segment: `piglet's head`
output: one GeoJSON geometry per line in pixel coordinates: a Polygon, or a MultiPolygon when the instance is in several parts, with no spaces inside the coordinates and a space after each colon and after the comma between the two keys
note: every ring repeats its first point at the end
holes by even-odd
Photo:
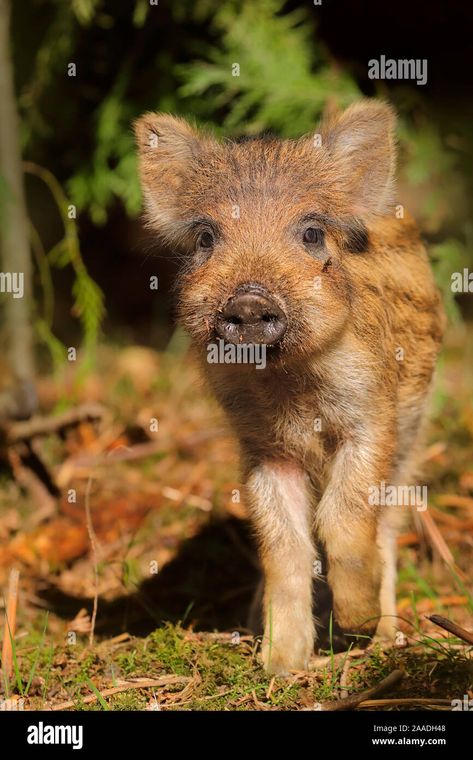
{"type": "Polygon", "coordinates": [[[353,288],[350,274],[352,257],[370,256],[369,227],[374,219],[390,211],[393,192],[395,118],[390,107],[377,101],[362,101],[324,122],[315,133],[292,141],[267,137],[237,141],[220,141],[172,115],[147,113],[135,125],[148,224],[169,244],[181,253],[184,263],[178,283],[179,318],[196,345],[203,348],[218,336],[228,343],[257,343],[269,346],[273,362],[300,362],[332,345],[350,322],[353,288]]]}

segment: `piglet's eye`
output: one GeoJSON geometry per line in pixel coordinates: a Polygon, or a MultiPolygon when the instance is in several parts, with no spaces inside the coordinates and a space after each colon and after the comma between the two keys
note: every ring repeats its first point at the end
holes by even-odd
{"type": "Polygon", "coordinates": [[[199,235],[197,243],[199,248],[204,249],[209,249],[213,247],[214,243],[214,236],[210,231],[204,230],[199,235]]]}
{"type": "Polygon", "coordinates": [[[310,227],[304,231],[303,238],[303,242],[310,245],[322,245],[324,241],[324,234],[322,229],[310,227]]]}

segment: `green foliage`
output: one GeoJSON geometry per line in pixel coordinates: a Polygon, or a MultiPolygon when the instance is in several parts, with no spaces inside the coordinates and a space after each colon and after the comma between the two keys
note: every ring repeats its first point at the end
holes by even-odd
{"type": "MultiPolygon", "coordinates": [[[[48,281],[49,267],[63,268],[69,265],[73,268],[75,275],[73,287],[74,304],[73,309],[81,323],[86,360],[90,361],[99,336],[100,326],[105,312],[103,295],[101,290],[89,275],[81,257],[79,240],[74,217],[70,214],[70,204],[56,178],[46,169],[28,161],[24,166],[26,171],[39,177],[48,187],[59,211],[64,228],[64,235],[42,260],[43,274],[43,283],[48,281]]],[[[52,333],[51,326],[53,306],[50,304],[47,315],[38,317],[36,324],[39,336],[49,349],[56,368],[63,366],[65,350],[61,343],[52,333]]],[[[50,299],[54,293],[50,290],[50,299]]]]}
{"type": "Polygon", "coordinates": [[[406,168],[406,175],[409,182],[413,185],[417,185],[431,178],[433,170],[443,176],[454,169],[456,164],[456,159],[453,153],[445,149],[440,133],[433,125],[424,123],[421,129],[406,128],[402,133],[406,142],[414,147],[409,154],[409,161],[406,168]]]}
{"type": "Polygon", "coordinates": [[[150,8],[149,0],[136,0],[135,8],[133,15],[133,22],[136,27],[142,27],[145,23],[148,11],[150,8]]]}
{"type": "Polygon", "coordinates": [[[455,238],[449,238],[442,242],[430,247],[430,253],[432,257],[435,278],[438,286],[442,292],[447,315],[450,321],[454,323],[461,321],[461,316],[459,308],[455,299],[455,294],[452,290],[452,283],[451,276],[453,272],[462,272],[464,268],[467,268],[469,263],[469,257],[468,253],[471,248],[455,238]]]}
{"type": "Polygon", "coordinates": [[[73,12],[81,24],[86,25],[91,23],[95,14],[100,6],[101,0],[72,0],[71,4],[73,12]]]}
{"type": "Polygon", "coordinates": [[[74,306],[81,321],[84,335],[84,346],[87,351],[91,351],[95,347],[97,340],[101,322],[104,315],[103,294],[99,287],[88,274],[84,266],[80,266],[76,271],[76,278],[73,285],[73,293],[75,300],[74,306]]]}
{"type": "MultiPolygon", "coordinates": [[[[269,130],[283,137],[297,136],[314,129],[326,107],[344,107],[362,94],[350,69],[332,62],[317,33],[316,18],[310,5],[301,2],[295,10],[287,11],[284,0],[229,0],[217,4],[212,0],[187,0],[158,9],[145,0],[117,4],[112,13],[106,0],[74,0],[70,3],[45,0],[50,17],[24,76],[19,97],[24,148],[59,176],[68,200],[97,225],[106,224],[112,207],[119,202],[131,218],[139,213],[141,202],[131,122],[145,110],[164,110],[191,116],[211,125],[219,135],[255,134],[269,130]],[[79,76],[73,84],[65,80],[68,61],[78,61],[79,76]],[[62,152],[56,168],[48,166],[59,137],[62,152]],[[119,50],[114,47],[116,38],[122,41],[119,50]]],[[[472,263],[472,243],[463,219],[468,217],[463,200],[468,195],[460,139],[455,130],[442,130],[429,113],[422,88],[393,87],[379,82],[378,94],[392,99],[400,112],[399,136],[405,183],[415,201],[415,212],[434,244],[431,250],[436,277],[444,292],[450,317],[457,320],[460,314],[449,285],[452,270],[472,263]]],[[[76,270],[75,305],[88,345],[93,344],[103,312],[102,296],[80,266],[76,268],[78,246],[75,232],[69,240],[67,235],[47,258],[49,266],[73,265],[76,270]]],[[[43,265],[41,279],[47,291],[47,273],[43,265]]],[[[48,314],[41,331],[47,340],[48,314]]],[[[58,354],[58,347],[50,344],[52,352],[58,354]]]]}
{"type": "Polygon", "coordinates": [[[329,64],[321,46],[316,40],[313,26],[306,10],[302,8],[281,16],[284,3],[280,0],[262,0],[258,3],[223,3],[213,18],[213,25],[218,33],[218,43],[207,51],[208,62],[186,64],[178,67],[178,74],[184,81],[179,94],[185,98],[194,98],[200,116],[213,120],[220,111],[224,112],[223,127],[225,132],[242,132],[253,134],[270,129],[285,137],[295,136],[313,129],[328,101],[344,106],[361,94],[350,75],[329,64]]]}
{"type": "Polygon", "coordinates": [[[27,147],[39,138],[54,139],[54,132],[47,120],[43,116],[41,105],[43,99],[49,96],[56,80],[62,76],[68,61],[71,57],[76,38],[75,29],[75,16],[71,5],[58,0],[54,4],[54,11],[43,39],[34,56],[31,69],[32,75],[23,88],[19,98],[21,115],[23,146],[27,147]]]}
{"type": "Polygon", "coordinates": [[[38,336],[41,341],[49,351],[54,367],[58,372],[64,366],[67,356],[66,348],[63,344],[53,333],[48,323],[43,318],[39,317],[36,320],[35,325],[38,336]]]}
{"type": "Polygon", "coordinates": [[[107,222],[107,210],[114,198],[120,198],[130,216],[136,216],[140,210],[141,196],[137,177],[134,141],[131,131],[131,124],[133,117],[133,106],[126,100],[125,93],[128,78],[126,72],[122,72],[116,85],[100,106],[95,121],[95,146],[90,163],[78,169],[68,183],[68,191],[72,200],[77,206],[79,211],[87,211],[96,225],[107,222]]]}

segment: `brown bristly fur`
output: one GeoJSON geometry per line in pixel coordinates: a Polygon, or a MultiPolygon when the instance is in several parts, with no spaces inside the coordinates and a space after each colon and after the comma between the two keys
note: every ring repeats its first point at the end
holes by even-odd
{"type": "Polygon", "coordinates": [[[379,620],[378,634],[392,636],[395,623],[395,526],[399,509],[368,503],[369,488],[380,483],[409,484],[415,476],[424,410],[443,330],[443,309],[416,226],[408,214],[394,211],[395,116],[388,104],[364,100],[322,125],[317,135],[282,141],[272,138],[222,143],[168,114],[146,114],[135,124],[148,222],[161,236],[188,256],[179,281],[179,312],[207,381],[230,419],[239,442],[251,517],[258,535],[265,580],[263,658],[267,669],[278,674],[306,666],[315,642],[311,600],[316,536],[325,547],[337,621],[348,630],[371,630],[379,620]],[[224,305],[242,283],[258,283],[282,305],[288,318],[288,328],[277,349],[270,349],[266,368],[237,364],[208,364],[206,346],[215,339],[216,318],[224,305]],[[311,251],[302,243],[303,224],[324,230],[324,244],[311,251]],[[211,253],[198,248],[198,233],[209,228],[215,240],[211,253]]]}

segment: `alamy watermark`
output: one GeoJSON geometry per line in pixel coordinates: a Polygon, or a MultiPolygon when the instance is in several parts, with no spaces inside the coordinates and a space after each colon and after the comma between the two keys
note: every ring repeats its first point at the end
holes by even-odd
{"type": "Polygon", "coordinates": [[[464,694],[462,699],[451,699],[451,707],[452,711],[473,711],[473,699],[469,698],[469,694],[464,694]]]}
{"type": "Polygon", "coordinates": [[[368,492],[368,504],[375,506],[406,506],[415,508],[418,511],[425,511],[428,506],[427,486],[405,485],[394,485],[381,481],[380,483],[369,487],[368,492]]]}
{"type": "Polygon", "coordinates": [[[238,344],[225,343],[224,339],[218,339],[218,342],[207,344],[207,362],[211,364],[254,364],[258,370],[266,368],[266,352],[267,346],[263,344],[242,343],[238,344]]]}
{"type": "Polygon", "coordinates": [[[82,749],[83,745],[83,726],[77,725],[55,725],[45,724],[42,720],[37,724],[33,724],[28,727],[27,738],[28,744],[39,745],[71,745],[73,749],[82,749]]]}
{"type": "Polygon", "coordinates": [[[13,298],[23,298],[24,294],[24,273],[20,272],[0,272],[0,293],[8,293],[12,294],[13,298]]]}
{"type": "Polygon", "coordinates": [[[473,270],[471,273],[468,268],[464,268],[462,272],[453,272],[451,275],[451,288],[452,292],[457,293],[473,293],[473,270]]]}
{"type": "Polygon", "coordinates": [[[382,54],[379,59],[370,59],[368,62],[368,75],[369,79],[410,80],[416,81],[416,85],[425,85],[427,82],[427,72],[428,64],[427,59],[391,59],[382,54]]]}

